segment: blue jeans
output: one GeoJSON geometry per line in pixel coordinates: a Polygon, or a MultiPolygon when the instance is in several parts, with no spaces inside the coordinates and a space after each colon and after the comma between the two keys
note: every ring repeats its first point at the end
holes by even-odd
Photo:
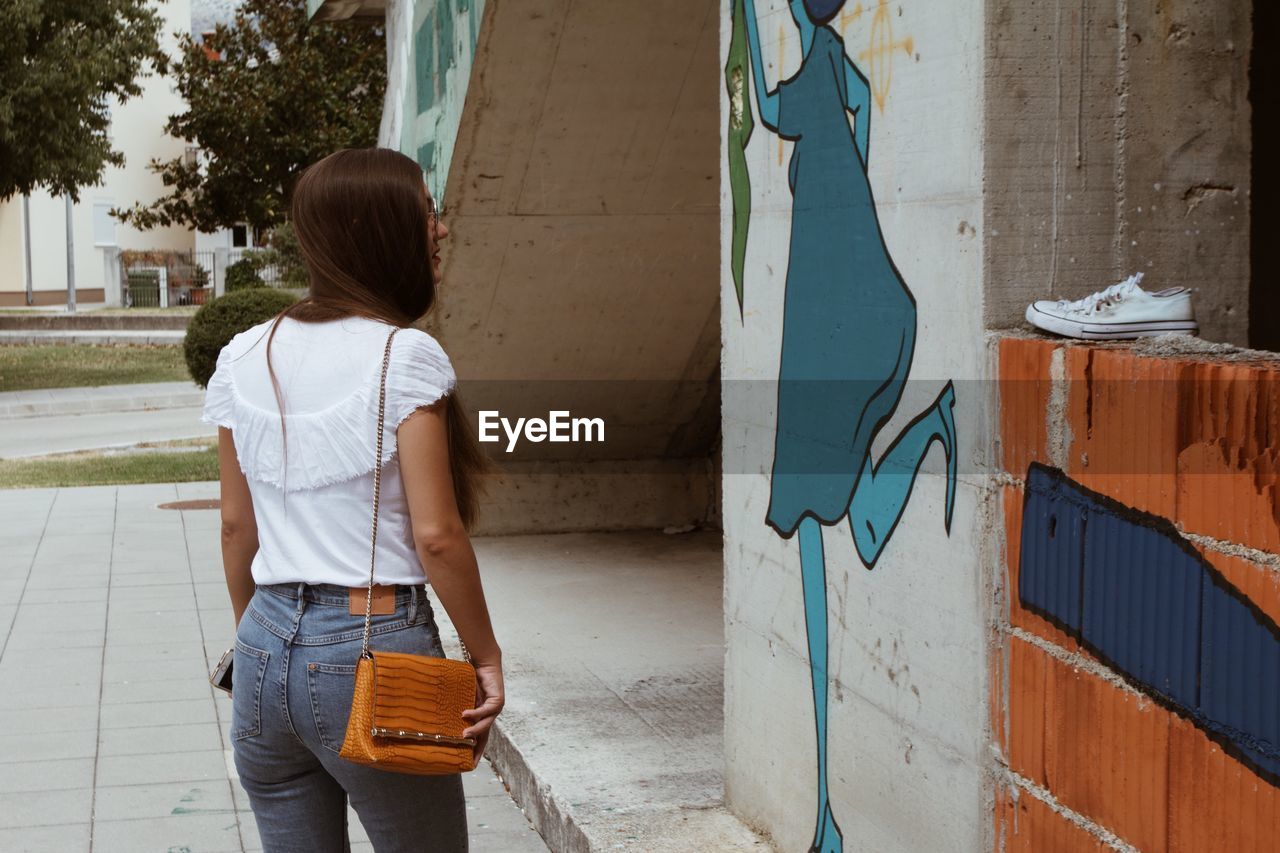
{"type": "MultiPolygon", "coordinates": [[[[349,851],[346,805],[349,798],[376,851],[467,851],[467,820],[461,775],[411,776],[351,763],[339,757],[347,725],[363,631],[363,615],[350,615],[347,588],[328,584],[279,584],[258,587],[238,626],[232,677],[232,734],[235,765],[257,821],[265,853],[349,851]]],[[[395,613],[372,618],[371,649],[444,657],[438,629],[423,586],[397,586],[395,613]]]]}

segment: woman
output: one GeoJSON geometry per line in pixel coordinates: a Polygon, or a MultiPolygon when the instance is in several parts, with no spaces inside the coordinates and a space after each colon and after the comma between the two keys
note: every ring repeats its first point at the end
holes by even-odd
{"type": "Polygon", "coordinates": [[[339,757],[348,719],[362,635],[368,578],[381,361],[388,334],[397,327],[388,372],[371,648],[444,657],[425,583],[429,581],[468,649],[477,674],[477,707],[464,713],[480,753],[504,701],[501,654],[493,633],[467,529],[476,517],[477,481],[488,464],[454,395],[456,376],[446,355],[432,336],[409,326],[432,307],[440,266],[439,245],[448,235],[416,163],[388,149],[340,150],[308,168],[297,182],[290,215],[311,281],[308,295],[279,316],[238,335],[222,350],[206,396],[204,419],[219,426],[223,562],[237,626],[231,726],[235,762],[267,852],[348,850],[346,818],[348,798],[377,851],[466,851],[468,835],[461,777],[405,775],[351,763],[339,757]]]}
{"type": "Polygon", "coordinates": [[[828,25],[845,0],[789,0],[790,12],[799,32],[803,58],[798,72],[768,91],[754,1],[744,0],[743,21],[761,124],[794,144],[787,177],[793,197],[789,257],[786,277],[774,460],[766,523],[784,538],[798,535],[817,739],[817,810],[812,851],[841,851],[843,838],[829,802],[827,771],[827,613],[826,570],[821,528],[848,517],[855,549],[867,570],[874,567],[900,520],[924,458],[935,441],[941,445],[948,461],[943,524],[949,533],[955,498],[957,458],[953,383],[947,382],[934,402],[892,439],[878,460],[872,457],[872,446],[900,403],[913,358],[916,336],[916,302],[891,257],[881,231],[868,176],[870,99],[868,81],[846,54],[841,39],[828,25]]]}

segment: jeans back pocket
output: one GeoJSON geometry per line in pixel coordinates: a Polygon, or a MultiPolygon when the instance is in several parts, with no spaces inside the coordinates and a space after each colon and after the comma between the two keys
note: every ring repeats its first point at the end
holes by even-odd
{"type": "Polygon", "coordinates": [[[356,665],[315,662],[307,664],[308,689],[313,715],[318,737],[321,745],[333,752],[339,753],[343,744],[349,719],[354,689],[356,665]]]}
{"type": "Polygon", "coordinates": [[[263,684],[268,661],[270,656],[268,652],[252,647],[237,639],[235,645],[232,673],[232,718],[231,727],[233,740],[241,740],[256,736],[261,733],[261,705],[263,684]]]}

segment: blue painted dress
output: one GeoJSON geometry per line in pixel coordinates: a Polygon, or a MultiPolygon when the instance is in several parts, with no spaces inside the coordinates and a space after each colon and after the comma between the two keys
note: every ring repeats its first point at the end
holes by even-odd
{"type": "Polygon", "coordinates": [[[778,135],[795,142],[788,177],[793,199],[789,262],[786,280],[775,445],[767,523],[784,537],[790,537],[805,514],[825,524],[837,523],[846,513],[874,437],[899,404],[912,359],[916,332],[916,304],[884,244],[866,171],[848,119],[844,45],[837,35],[825,26],[816,28],[813,44],[798,73],[779,84],[778,135]]]}

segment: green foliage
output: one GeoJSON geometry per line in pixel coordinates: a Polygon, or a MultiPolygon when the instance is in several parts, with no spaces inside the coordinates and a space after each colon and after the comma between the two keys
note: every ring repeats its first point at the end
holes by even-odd
{"type": "Polygon", "coordinates": [[[0,0],[0,201],[44,187],[53,195],[68,194],[78,201],[78,189],[100,183],[107,165],[123,166],[124,154],[112,148],[109,136],[108,104],[119,104],[140,93],[144,64],[163,74],[168,62],[158,42],[162,19],[151,0],[94,0],[90,2],[48,2],[44,0],[0,0]]]}
{"type": "Polygon", "coordinates": [[[245,257],[227,266],[224,289],[229,293],[244,289],[265,287],[265,283],[258,271],[260,267],[254,257],[245,257]]]}
{"type": "Polygon", "coordinates": [[[305,288],[309,286],[309,279],[301,249],[291,222],[285,221],[274,227],[269,234],[267,240],[267,248],[256,252],[265,264],[275,265],[278,269],[280,286],[291,288],[305,288]]]}
{"type": "Polygon", "coordinates": [[[189,324],[184,343],[184,357],[193,380],[202,387],[206,386],[216,367],[217,358],[223,347],[237,334],[273,317],[295,302],[295,296],[291,293],[273,288],[254,288],[227,294],[208,303],[197,312],[189,324]]]}
{"type": "Polygon", "coordinates": [[[189,36],[180,37],[180,56],[174,70],[177,88],[187,104],[187,111],[170,117],[165,132],[199,147],[203,156],[151,162],[150,169],[160,174],[169,193],[151,204],[112,213],[140,229],[180,224],[211,232],[241,222],[264,228],[280,223],[287,214],[292,189],[301,170],[339,148],[375,145],[386,83],[384,23],[378,18],[318,23],[308,22],[305,0],[245,0],[231,25],[222,25],[202,44],[189,36]]]}

